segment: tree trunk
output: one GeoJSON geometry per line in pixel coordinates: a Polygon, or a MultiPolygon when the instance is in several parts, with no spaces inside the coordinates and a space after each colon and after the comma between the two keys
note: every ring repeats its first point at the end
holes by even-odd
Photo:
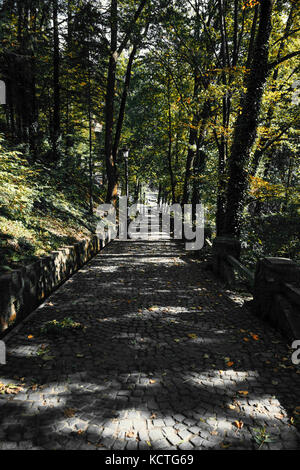
{"type": "Polygon", "coordinates": [[[113,154],[113,136],[114,114],[114,101],[116,77],[116,70],[118,54],[117,49],[118,20],[117,16],[118,4],[117,0],[111,0],[110,15],[111,39],[110,48],[110,55],[108,69],[106,95],[106,101],[105,116],[106,120],[105,137],[105,151],[107,175],[108,184],[106,202],[116,204],[118,185],[118,177],[116,165],[116,160],[113,154]]]}
{"type": "Polygon", "coordinates": [[[57,162],[59,158],[59,150],[60,128],[60,58],[59,41],[58,18],[58,0],[53,0],[53,39],[54,43],[53,54],[53,107],[52,140],[52,161],[57,162]]]}
{"type": "Polygon", "coordinates": [[[260,22],[256,40],[254,56],[252,60],[250,73],[248,79],[246,94],[242,101],[242,110],[236,121],[229,162],[229,176],[227,190],[227,201],[225,219],[225,231],[227,235],[239,237],[245,194],[248,184],[248,168],[250,156],[250,152],[256,137],[256,133],[263,92],[269,69],[268,64],[269,42],[271,30],[272,0],[262,0],[260,6],[260,22]]]}

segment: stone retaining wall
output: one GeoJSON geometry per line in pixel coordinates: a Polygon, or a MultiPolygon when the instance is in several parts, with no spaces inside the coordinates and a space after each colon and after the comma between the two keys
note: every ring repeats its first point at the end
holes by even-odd
{"type": "Polygon", "coordinates": [[[43,257],[30,265],[25,267],[0,276],[0,335],[5,330],[20,321],[30,313],[56,288],[65,281],[81,267],[101,250],[109,241],[104,242],[95,235],[91,239],[80,242],[72,246],[66,246],[56,251],[51,252],[49,256],[43,257]]]}

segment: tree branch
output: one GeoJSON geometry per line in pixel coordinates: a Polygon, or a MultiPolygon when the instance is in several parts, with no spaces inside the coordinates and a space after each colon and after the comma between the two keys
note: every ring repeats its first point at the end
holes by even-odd
{"type": "Polygon", "coordinates": [[[298,55],[300,55],[300,50],[298,50],[283,57],[268,64],[268,69],[271,70],[275,67],[282,63],[283,62],[292,58],[298,55]]]}

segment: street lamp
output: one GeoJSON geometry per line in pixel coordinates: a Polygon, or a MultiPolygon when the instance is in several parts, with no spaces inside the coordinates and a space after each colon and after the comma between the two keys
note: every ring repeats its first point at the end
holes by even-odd
{"type": "MultiPolygon", "coordinates": [[[[99,140],[100,144],[101,144],[100,137],[101,134],[103,129],[103,125],[98,122],[94,121],[93,120],[94,129],[93,129],[95,134],[98,135],[99,135],[99,140]]],[[[103,168],[102,178],[102,182],[104,185],[105,175],[105,163],[103,160],[102,164],[103,168]]],[[[100,155],[101,153],[101,145],[100,146],[100,155]]]]}
{"type": "Polygon", "coordinates": [[[129,151],[128,149],[124,149],[124,154],[123,152],[125,164],[125,172],[126,196],[128,199],[129,195],[129,182],[128,167],[129,151]]]}

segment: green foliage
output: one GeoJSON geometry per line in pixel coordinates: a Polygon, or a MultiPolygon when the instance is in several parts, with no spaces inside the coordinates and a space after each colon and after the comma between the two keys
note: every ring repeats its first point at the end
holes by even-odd
{"type": "Polygon", "coordinates": [[[69,317],[65,317],[62,321],[53,320],[46,323],[41,329],[41,334],[46,335],[54,336],[63,335],[70,332],[76,332],[80,331],[84,328],[82,324],[74,321],[73,319],[69,317]]]}
{"type": "Polygon", "coordinates": [[[267,431],[266,427],[263,427],[259,428],[255,428],[253,429],[254,433],[254,439],[260,450],[265,444],[270,443],[276,442],[276,439],[270,435],[267,431]]]}
{"type": "MultiPolygon", "coordinates": [[[[88,205],[89,201],[87,176],[82,172],[81,168],[70,167],[67,161],[58,168],[48,167],[40,163],[29,164],[20,151],[9,149],[1,136],[0,146],[0,270],[9,270],[34,261],[37,257],[43,255],[64,245],[69,245],[89,236],[95,231],[96,219],[88,214],[88,205]]],[[[94,187],[95,197],[95,204],[101,203],[101,192],[98,187],[94,187]]]]}

